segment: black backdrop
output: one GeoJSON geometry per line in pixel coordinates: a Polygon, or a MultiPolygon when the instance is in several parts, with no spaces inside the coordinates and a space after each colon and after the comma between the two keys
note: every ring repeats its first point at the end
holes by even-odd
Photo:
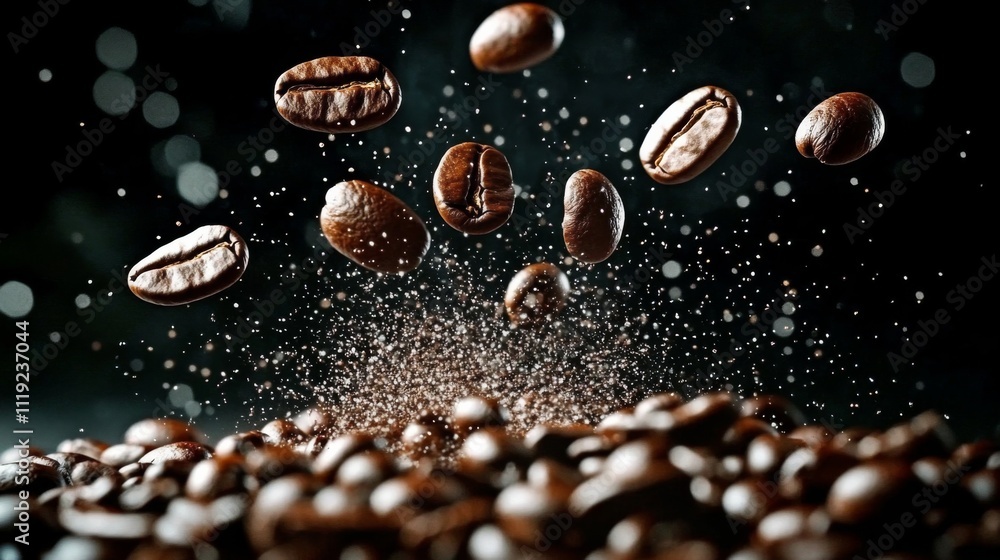
{"type": "MultiPolygon", "coordinates": [[[[131,422],[154,413],[190,418],[213,436],[256,425],[312,403],[317,379],[336,377],[345,365],[309,353],[351,361],[351,336],[379,336],[362,322],[383,323],[388,337],[406,335],[392,312],[373,316],[371,309],[422,304],[459,305],[463,290],[443,281],[455,273],[487,302],[499,302],[507,279],[527,261],[565,258],[559,235],[561,176],[585,166],[604,171],[622,192],[628,217],[620,250],[606,262],[588,269],[569,263],[580,310],[599,300],[590,319],[612,323],[592,330],[589,347],[619,345],[623,334],[649,351],[601,354],[640,392],[731,387],[744,393],[778,391],[801,403],[813,420],[885,426],[930,407],[945,414],[964,438],[997,434],[997,286],[981,263],[996,256],[995,181],[981,76],[989,62],[979,45],[982,18],[953,2],[882,1],[544,2],[564,15],[566,38],[558,53],[529,73],[487,76],[473,69],[466,48],[476,24],[503,2],[250,2],[60,2],[56,0],[5,3],[8,179],[0,224],[0,285],[30,287],[34,303],[25,317],[4,316],[2,425],[14,430],[16,321],[28,319],[33,357],[29,422],[35,444],[50,448],[70,436],[116,440],[131,422]],[[298,62],[351,51],[381,59],[397,76],[405,95],[398,115],[376,131],[332,139],[274,121],[272,89],[277,75],[298,62]],[[435,240],[427,261],[410,279],[377,279],[325,249],[316,222],[326,188],[345,178],[371,179],[390,187],[425,217],[435,240]],[[116,278],[161,243],[208,223],[231,224],[250,241],[252,262],[241,282],[220,296],[178,308],[154,307],[133,297],[116,278]],[[730,89],[743,105],[743,127],[729,151],[700,178],[679,187],[658,186],[642,173],[635,155],[649,124],[678,96],[709,82],[730,89]],[[497,144],[500,136],[522,196],[514,220],[495,236],[465,238],[443,225],[430,200],[429,177],[447,145],[468,139],[497,144]],[[885,139],[873,153],[847,166],[827,167],[797,155],[789,131],[818,97],[841,91],[864,91],[880,104],[887,120],[885,139]],[[176,123],[159,129],[145,120],[143,94],[126,116],[108,116],[94,103],[94,84],[107,69],[94,49],[98,37],[112,26],[130,31],[138,57],[124,72],[146,93],[169,93],[180,108],[176,123]],[[193,159],[215,170],[224,194],[201,208],[178,194],[176,173],[164,165],[164,143],[178,135],[170,150],[198,145],[193,159]],[[916,52],[934,62],[933,82],[918,88],[903,79],[900,65],[916,52]],[[845,231],[878,197],[885,202],[867,229],[845,231]],[[892,361],[908,339],[922,344],[906,363],[892,361]],[[318,273],[302,274],[311,255],[323,263],[318,273]],[[952,290],[971,281],[975,298],[952,290]],[[904,189],[886,201],[894,181],[904,189]]],[[[585,314],[568,313],[568,323],[579,325],[585,314]]]]}

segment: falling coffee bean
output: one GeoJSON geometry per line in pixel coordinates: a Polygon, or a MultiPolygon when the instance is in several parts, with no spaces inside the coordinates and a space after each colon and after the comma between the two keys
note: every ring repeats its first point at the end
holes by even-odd
{"type": "Polygon", "coordinates": [[[390,274],[410,272],[419,265],[430,246],[430,234],[421,218],[405,203],[387,190],[365,181],[353,180],[338,183],[328,190],[320,218],[323,233],[337,251],[357,264],[372,271],[390,274]]]}
{"type": "Polygon", "coordinates": [[[469,48],[471,60],[478,70],[486,72],[507,73],[520,71],[538,64],[552,56],[559,48],[566,33],[561,17],[552,9],[537,3],[522,2],[505,6],[495,11],[483,20],[472,36],[469,48]]]}
{"type": "Polygon", "coordinates": [[[187,304],[216,294],[236,283],[247,269],[249,250],[243,238],[231,228],[220,225],[209,225],[200,228],[161,247],[135,264],[128,274],[128,286],[137,297],[154,304],[168,306],[187,304]]]}
{"type": "Polygon", "coordinates": [[[365,56],[327,56],[301,63],[285,71],[276,81],[274,97],[278,113],[294,126],[309,130],[331,133],[350,133],[370,130],[386,123],[396,114],[402,99],[400,87],[394,75],[379,61],[365,56]]]}
{"type": "Polygon", "coordinates": [[[466,233],[479,235],[492,232],[504,224],[512,214],[515,196],[513,186],[511,169],[505,156],[494,147],[473,142],[465,142],[452,147],[442,157],[433,178],[433,195],[436,206],[443,220],[456,230],[466,233]]]}
{"type": "Polygon", "coordinates": [[[742,118],[741,108],[734,95],[721,87],[703,86],[688,93],[669,106],[652,125],[640,148],[639,157],[647,174],[658,183],[672,185],[690,181],[710,167],[731,145],[739,130],[742,118]]]}
{"type": "Polygon", "coordinates": [[[561,312],[566,305],[570,289],[569,279],[563,271],[551,263],[538,263],[527,266],[514,276],[508,286],[505,299],[505,305],[509,319],[515,325],[528,328],[538,326],[550,320],[561,312]]]}
{"type": "Polygon", "coordinates": [[[577,260],[587,263],[597,263],[606,260],[616,249],[620,240],[624,223],[624,206],[618,191],[606,176],[592,169],[584,169],[573,173],[567,181],[564,197],[563,237],[568,251],[577,260]]]}
{"type": "Polygon", "coordinates": [[[826,165],[841,165],[855,161],[870,152],[881,142],[885,128],[883,113],[875,101],[865,94],[854,92],[847,92],[831,96],[812,109],[798,126],[795,137],[796,146],[801,155],[807,158],[815,158],[826,165]]]}

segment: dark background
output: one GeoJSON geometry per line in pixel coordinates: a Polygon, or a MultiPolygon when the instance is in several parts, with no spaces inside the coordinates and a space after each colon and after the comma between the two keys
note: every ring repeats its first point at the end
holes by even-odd
{"type": "MultiPolygon", "coordinates": [[[[152,414],[190,418],[214,437],[299,410],[313,401],[312,379],[339,376],[337,368],[308,354],[351,347],[350,334],[331,344],[338,332],[377,333],[357,322],[390,323],[398,316],[370,314],[396,299],[445,306],[463,301],[445,280],[454,271],[488,301],[500,301],[506,281],[523,264],[539,259],[562,260],[559,174],[588,166],[604,172],[622,192],[628,218],[620,249],[607,262],[588,268],[569,263],[580,310],[600,299],[597,336],[627,334],[650,351],[617,355],[637,392],[731,388],[744,393],[779,392],[799,402],[813,420],[886,426],[931,407],[945,415],[963,439],[998,435],[997,306],[1000,286],[990,281],[960,310],[947,295],[997,252],[995,177],[981,75],[990,61],[980,49],[985,19],[953,2],[771,1],[743,2],[543,2],[564,14],[566,38],[558,53],[526,74],[493,76],[495,92],[484,93],[466,50],[475,25],[503,2],[402,2],[410,17],[388,13],[386,2],[272,2],[231,0],[200,6],[185,2],[67,2],[16,53],[6,48],[8,180],[0,217],[0,285],[14,279],[30,287],[35,302],[27,316],[2,320],[8,363],[14,363],[16,320],[29,319],[33,361],[30,426],[35,444],[52,449],[65,438],[86,436],[115,442],[130,423],[152,414]],[[326,250],[316,224],[326,188],[348,178],[384,181],[422,143],[431,155],[390,187],[424,216],[435,240],[426,264],[407,279],[377,279],[326,250]],[[361,38],[359,53],[380,59],[397,75],[404,95],[400,113],[378,130],[335,138],[286,126],[271,136],[274,79],[294,63],[339,53],[361,38]],[[556,192],[555,201],[485,239],[467,239],[445,226],[433,209],[428,181],[446,146],[466,139],[494,143],[499,135],[523,197],[556,192]],[[151,306],[120,287],[114,278],[161,244],[210,222],[231,225],[251,244],[251,265],[241,282],[217,297],[177,308],[151,306]],[[737,95],[743,109],[743,125],[731,149],[700,178],[681,186],[657,186],[640,170],[636,152],[650,123],[676,98],[707,83],[724,87],[737,95]],[[157,89],[177,98],[181,118],[164,130],[148,125],[138,103],[61,182],[51,167],[105,117],[91,95],[94,82],[106,69],[95,54],[95,39],[113,25],[135,34],[139,57],[126,73],[139,83],[150,66],[170,74],[157,89]],[[810,86],[829,92],[862,91],[885,111],[886,136],[873,153],[847,166],[829,167],[801,157],[778,123],[811,104],[810,86]],[[180,134],[198,140],[200,161],[222,172],[234,161],[240,172],[226,174],[225,197],[195,209],[178,194],[175,178],[155,165],[163,142],[180,134]],[[783,281],[795,289],[794,332],[788,338],[746,327],[755,313],[769,326],[783,281]],[[909,363],[894,369],[887,356],[941,309],[950,317],[909,363]],[[899,178],[907,189],[853,242],[843,229],[899,178]],[[963,135],[913,182],[904,162],[932,147],[941,127],[963,135]],[[736,191],[721,196],[717,186],[771,138],[779,145],[736,191]],[[934,60],[936,76],[928,87],[912,87],[899,74],[902,58],[916,51],[934,60]],[[612,145],[583,161],[568,157],[596,141],[615,122],[612,145]],[[479,91],[479,113],[463,118],[446,112],[479,91]],[[245,142],[256,135],[279,154],[273,164],[245,142]],[[665,278],[660,269],[667,253],[684,267],[680,278],[665,278]],[[318,273],[294,276],[313,254],[324,263],[318,273]],[[246,319],[261,306],[269,311],[251,328],[246,319]],[[777,197],[772,186],[785,179],[793,189],[777,197]],[[269,309],[265,302],[276,289],[283,299],[269,309]],[[91,306],[78,307],[79,295],[90,296],[91,306]],[[437,129],[447,143],[427,139],[437,129]],[[337,306],[337,292],[354,304],[337,306]],[[719,25],[725,9],[735,18],[719,25]]],[[[4,31],[18,34],[43,3],[5,3],[4,31]]],[[[0,427],[14,430],[13,366],[0,387],[0,427]]]]}

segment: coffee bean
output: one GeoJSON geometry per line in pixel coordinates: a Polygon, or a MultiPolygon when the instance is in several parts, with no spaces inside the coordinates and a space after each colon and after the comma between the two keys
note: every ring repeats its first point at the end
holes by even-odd
{"type": "Polygon", "coordinates": [[[541,4],[523,2],[505,6],[495,11],[483,20],[473,34],[469,46],[470,57],[475,67],[480,71],[502,73],[516,72],[534,66],[551,57],[560,47],[565,35],[564,23],[557,13],[541,4]]]}
{"type": "Polygon", "coordinates": [[[265,446],[265,436],[259,431],[253,430],[248,432],[242,432],[234,434],[230,434],[220,439],[215,448],[215,453],[217,456],[238,455],[244,456],[254,450],[259,449],[265,446]]]}
{"type": "Polygon", "coordinates": [[[396,114],[402,99],[400,86],[392,72],[377,60],[362,56],[327,56],[301,63],[285,71],[276,81],[274,97],[278,113],[292,124],[303,129],[336,134],[366,131],[385,124],[396,114]]]}
{"type": "Polygon", "coordinates": [[[214,457],[198,462],[193,468],[187,479],[185,487],[185,495],[194,501],[207,502],[226,494],[237,492],[243,489],[243,479],[245,472],[243,460],[238,454],[221,457],[214,457]]]}
{"type": "Polygon", "coordinates": [[[833,95],[820,103],[810,111],[797,128],[795,136],[796,146],[800,154],[807,158],[815,158],[826,165],[843,165],[859,159],[877,147],[883,137],[885,126],[883,113],[875,101],[865,94],[856,92],[847,92],[833,95]]]}
{"type": "Polygon", "coordinates": [[[891,518],[898,519],[905,507],[912,507],[910,500],[922,490],[908,463],[900,460],[883,460],[863,463],[849,469],[839,476],[830,488],[825,507],[833,521],[849,525],[877,524],[891,518]]]}
{"type": "Polygon", "coordinates": [[[304,433],[310,436],[314,436],[321,433],[325,433],[332,425],[334,420],[331,413],[317,406],[307,408],[298,413],[293,419],[296,426],[304,433]]]}
{"type": "Polygon", "coordinates": [[[646,172],[656,182],[669,185],[680,184],[694,179],[714,163],[731,145],[739,130],[742,118],[741,108],[733,94],[717,86],[703,86],[688,93],[670,105],[652,125],[640,147],[639,157],[646,172]]]}
{"type": "Polygon", "coordinates": [[[25,460],[25,464],[20,464],[16,462],[0,464],[0,495],[8,494],[17,495],[21,490],[28,491],[32,495],[38,495],[47,490],[62,486],[69,482],[59,471],[59,467],[44,463],[25,460]]]}
{"type": "Polygon", "coordinates": [[[503,225],[512,214],[515,198],[510,166],[505,156],[494,147],[474,142],[465,142],[449,148],[440,161],[433,178],[433,196],[438,212],[448,225],[461,232],[476,235],[490,233],[503,225]]]}
{"type": "Polygon", "coordinates": [[[86,455],[96,460],[100,458],[103,451],[109,447],[108,443],[92,438],[74,438],[64,440],[57,445],[56,452],[71,452],[86,455]]]}
{"type": "Polygon", "coordinates": [[[190,441],[204,443],[206,439],[199,429],[189,423],[173,418],[151,418],[138,421],[128,427],[123,437],[123,443],[155,447],[183,441],[190,441]]]}
{"type": "Polygon", "coordinates": [[[617,247],[621,237],[625,219],[623,202],[617,190],[607,177],[597,171],[590,169],[583,169],[572,174],[566,184],[564,195],[564,215],[562,225],[564,242],[570,255],[583,263],[599,263],[610,257],[617,247]]]}
{"type": "Polygon", "coordinates": [[[456,433],[463,437],[475,430],[490,426],[506,426],[510,420],[510,411],[495,399],[478,396],[468,396],[457,400],[454,404],[451,415],[452,424],[456,433]]]}
{"type": "Polygon", "coordinates": [[[505,298],[505,307],[510,321],[517,326],[529,328],[539,326],[551,320],[561,312],[566,305],[570,289],[569,279],[561,269],[551,263],[538,263],[527,266],[517,273],[509,283],[505,298]]]}
{"type": "Polygon", "coordinates": [[[430,245],[430,234],[421,218],[404,202],[387,190],[365,181],[353,180],[338,183],[327,191],[320,219],[322,230],[327,239],[337,251],[360,266],[373,271],[388,274],[397,274],[412,271],[421,263],[430,245]]]}
{"type": "Polygon", "coordinates": [[[249,250],[243,238],[231,228],[219,225],[210,225],[201,227],[161,247],[134,265],[128,274],[128,286],[137,297],[151,303],[167,306],[187,304],[212,296],[235,284],[242,276],[248,266],[249,250]]]}
{"type": "Polygon", "coordinates": [[[263,437],[266,444],[273,445],[290,445],[300,443],[307,439],[306,435],[291,419],[275,419],[260,428],[259,432],[263,437]]]}
{"type": "Polygon", "coordinates": [[[161,446],[150,451],[138,460],[139,463],[160,463],[168,461],[174,461],[185,462],[193,464],[211,456],[211,453],[205,445],[194,442],[186,442],[182,441],[161,446]]]}
{"type": "Polygon", "coordinates": [[[121,443],[110,446],[101,452],[99,459],[101,462],[116,468],[120,468],[131,463],[135,463],[153,447],[136,444],[121,443]]]}

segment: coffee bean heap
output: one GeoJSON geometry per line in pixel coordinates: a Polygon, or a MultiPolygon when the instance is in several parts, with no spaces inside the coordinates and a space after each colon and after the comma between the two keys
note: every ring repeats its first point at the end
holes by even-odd
{"type": "MultiPolygon", "coordinates": [[[[750,560],[889,558],[898,559],[986,559],[1000,555],[1000,444],[985,439],[959,444],[942,417],[931,410],[884,430],[809,422],[795,405],[775,394],[742,398],[731,392],[709,392],[688,400],[676,393],[657,393],[605,416],[599,424],[539,424],[522,434],[510,429],[511,411],[494,400],[471,395],[457,400],[449,411],[425,412],[385,437],[358,430],[333,430],[330,415],[314,407],[249,431],[230,434],[211,445],[199,430],[174,418],[144,419],[132,425],[117,444],[83,438],[63,440],[55,451],[7,449],[0,464],[0,512],[14,512],[18,501],[17,471],[27,472],[35,541],[52,543],[44,559],[184,559],[457,558],[490,559],[543,558],[750,560]]],[[[13,516],[0,523],[5,538],[13,535],[13,516]]]]}

